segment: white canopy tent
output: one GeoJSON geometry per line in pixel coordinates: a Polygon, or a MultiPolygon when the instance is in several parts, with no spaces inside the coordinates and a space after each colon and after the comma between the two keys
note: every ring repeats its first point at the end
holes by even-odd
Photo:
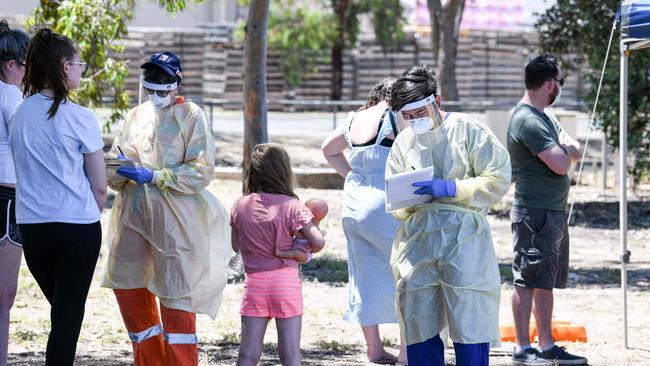
{"type": "Polygon", "coordinates": [[[650,47],[650,0],[624,0],[617,16],[617,22],[620,22],[621,29],[620,52],[620,103],[619,150],[620,154],[619,160],[620,229],[621,261],[621,280],[624,312],[623,317],[625,347],[628,348],[627,288],[627,264],[629,263],[630,253],[627,248],[627,176],[628,172],[627,157],[628,95],[628,59],[631,52],[650,47]]]}

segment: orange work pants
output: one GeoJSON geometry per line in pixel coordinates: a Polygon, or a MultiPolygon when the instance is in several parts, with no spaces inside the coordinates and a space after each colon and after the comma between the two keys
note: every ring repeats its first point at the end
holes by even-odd
{"type": "Polygon", "coordinates": [[[196,317],[194,313],[168,308],[161,304],[162,326],[155,296],[145,288],[123,290],[118,289],[114,290],[127,331],[132,342],[135,366],[198,366],[198,352],[196,332],[196,317]]]}

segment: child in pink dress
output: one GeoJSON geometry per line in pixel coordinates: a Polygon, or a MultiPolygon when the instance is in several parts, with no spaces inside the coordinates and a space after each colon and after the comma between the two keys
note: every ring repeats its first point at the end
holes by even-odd
{"type": "Polygon", "coordinates": [[[293,190],[294,177],[286,151],[279,144],[258,144],[253,149],[247,185],[244,190],[245,195],[235,202],[231,211],[232,247],[235,252],[241,251],[246,277],[244,284],[244,292],[240,310],[242,327],[237,366],[257,365],[262,353],[264,335],[269,319],[275,318],[278,335],[278,351],[282,365],[301,365],[300,339],[303,308],[301,282],[298,273],[298,262],[293,259],[278,258],[275,254],[275,249],[288,250],[292,248],[294,235],[302,232],[315,254],[324,247],[325,241],[320,231],[312,221],[313,215],[298,199],[293,190]]]}
{"type": "MultiPolygon", "coordinates": [[[[298,232],[293,239],[294,244],[292,248],[288,250],[282,250],[276,247],[275,254],[278,257],[288,259],[294,259],[301,263],[308,263],[312,258],[312,251],[308,241],[302,233],[298,232]]],[[[319,198],[312,198],[304,202],[305,206],[310,210],[313,216],[312,223],[318,227],[327,214],[329,209],[327,202],[319,198]]],[[[326,231],[321,230],[324,237],[326,231]]]]}

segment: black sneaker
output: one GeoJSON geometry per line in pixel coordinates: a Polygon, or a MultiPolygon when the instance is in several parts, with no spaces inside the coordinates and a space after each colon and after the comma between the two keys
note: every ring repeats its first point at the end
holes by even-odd
{"type": "Polygon", "coordinates": [[[550,366],[554,364],[551,361],[541,358],[537,349],[533,348],[529,348],[513,352],[512,357],[512,362],[513,366],[526,366],[530,365],[541,366],[550,366]]]}
{"type": "Polygon", "coordinates": [[[588,363],[586,358],[584,357],[574,355],[567,352],[564,347],[560,347],[556,345],[550,349],[546,351],[542,351],[539,353],[540,357],[551,361],[555,361],[559,365],[587,365],[588,363]]]}

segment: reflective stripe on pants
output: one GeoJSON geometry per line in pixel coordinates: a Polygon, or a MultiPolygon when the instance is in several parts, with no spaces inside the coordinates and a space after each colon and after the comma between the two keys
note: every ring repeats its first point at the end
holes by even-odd
{"type": "Polygon", "coordinates": [[[171,345],[176,344],[197,344],[197,338],[196,334],[171,333],[164,332],[164,339],[166,343],[171,345]]]}
{"type": "Polygon", "coordinates": [[[165,334],[165,351],[167,359],[167,365],[182,366],[194,366],[198,365],[198,351],[196,331],[196,314],[181,310],[168,308],[161,304],[161,313],[165,334]]]}
{"type": "Polygon", "coordinates": [[[123,290],[117,289],[114,290],[126,328],[132,341],[134,360],[135,366],[165,366],[165,349],[163,343],[162,327],[160,325],[160,317],[158,312],[158,308],[155,296],[145,288],[123,290]]]}
{"type": "Polygon", "coordinates": [[[128,335],[132,342],[136,342],[140,343],[149,338],[157,336],[163,332],[161,324],[157,324],[141,332],[129,332],[128,335]]]}

